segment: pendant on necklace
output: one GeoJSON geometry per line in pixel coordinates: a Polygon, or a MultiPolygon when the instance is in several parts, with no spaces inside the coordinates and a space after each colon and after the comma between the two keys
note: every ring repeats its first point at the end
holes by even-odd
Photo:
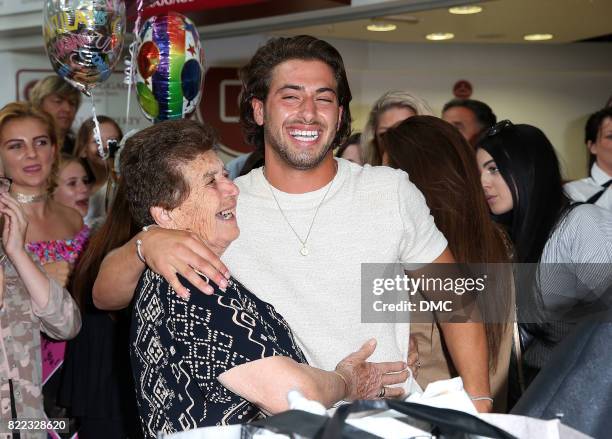
{"type": "Polygon", "coordinates": [[[303,256],[307,256],[309,253],[308,249],[304,244],[300,250],[300,254],[303,256]]]}

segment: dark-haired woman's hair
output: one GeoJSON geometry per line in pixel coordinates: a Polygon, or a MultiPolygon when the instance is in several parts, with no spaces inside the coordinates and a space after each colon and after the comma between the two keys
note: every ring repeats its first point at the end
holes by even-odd
{"type": "Polygon", "coordinates": [[[357,145],[361,150],[361,133],[359,132],[355,132],[357,133],[352,133],[348,138],[345,143],[340,146],[337,150],[335,156],[341,158],[348,146],[353,145],[357,145]]]}
{"type": "MultiPolygon", "coordinates": [[[[492,221],[482,188],[474,150],[454,127],[441,119],[431,116],[413,116],[381,135],[381,141],[388,156],[388,165],[406,171],[411,180],[424,195],[436,225],[446,238],[450,249],[457,261],[461,263],[509,263],[509,250],[502,230],[492,221]]],[[[478,295],[478,304],[485,321],[496,321],[485,325],[490,357],[489,363],[492,368],[496,363],[505,326],[497,323],[500,316],[509,316],[511,307],[511,292],[508,287],[512,282],[500,282],[500,287],[494,294],[478,295]]]]}
{"type": "Polygon", "coordinates": [[[534,126],[509,124],[493,135],[484,137],[478,146],[490,154],[511,192],[513,203],[513,210],[496,218],[506,225],[515,250],[515,261],[523,263],[535,263],[539,262],[545,246],[553,231],[570,206],[570,201],[564,192],[559,162],[553,146],[543,132],[534,126]]]}
{"type": "Polygon", "coordinates": [[[240,176],[246,175],[254,169],[264,166],[265,162],[265,148],[261,147],[262,148],[258,147],[251,153],[243,165],[239,173],[239,177],[240,176]]]}
{"type": "Polygon", "coordinates": [[[124,180],[120,178],[106,220],[97,232],[92,236],[86,249],[79,259],[73,278],[71,291],[80,308],[84,311],[92,306],[91,295],[96,278],[103,259],[110,251],[123,245],[131,239],[139,230],[132,217],[127,200],[124,180]]]}
{"type": "MultiPolygon", "coordinates": [[[[585,126],[585,145],[590,142],[595,143],[598,138],[604,121],[609,118],[612,118],[612,107],[606,107],[590,115],[585,126]]],[[[597,156],[589,151],[588,169],[589,174],[591,169],[597,158],[597,156]]]]}

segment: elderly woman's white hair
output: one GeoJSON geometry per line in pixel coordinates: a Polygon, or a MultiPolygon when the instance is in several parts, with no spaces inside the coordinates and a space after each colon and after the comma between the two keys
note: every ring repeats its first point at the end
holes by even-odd
{"type": "Polygon", "coordinates": [[[411,110],[417,115],[428,115],[433,116],[433,112],[428,103],[424,100],[400,89],[387,92],[378,99],[374,104],[371,110],[366,124],[363,130],[361,138],[361,145],[365,158],[365,163],[372,165],[380,165],[382,162],[382,158],[375,141],[376,132],[378,127],[380,117],[383,113],[391,108],[406,108],[411,110]]]}

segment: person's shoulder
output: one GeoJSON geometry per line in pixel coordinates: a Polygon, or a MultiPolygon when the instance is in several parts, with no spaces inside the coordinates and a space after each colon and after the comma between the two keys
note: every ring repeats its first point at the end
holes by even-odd
{"type": "Polygon", "coordinates": [[[262,168],[255,168],[248,173],[244,175],[235,178],[233,181],[239,188],[241,192],[248,191],[254,187],[254,182],[261,176],[262,172],[262,168]]]}
{"type": "Polygon", "coordinates": [[[585,191],[589,192],[594,186],[591,178],[587,177],[565,183],[563,187],[565,192],[573,199],[579,199],[583,198],[583,192],[585,191]]]}
{"type": "Polygon", "coordinates": [[[84,226],[83,218],[79,212],[72,208],[63,205],[52,200],[52,206],[54,211],[61,220],[73,231],[75,235],[81,231],[84,226]]]}
{"type": "Polygon", "coordinates": [[[601,220],[610,221],[610,215],[609,211],[594,204],[584,203],[585,204],[580,204],[572,208],[568,215],[568,221],[577,222],[585,220],[591,221],[595,221],[599,222],[601,220]]]}
{"type": "Polygon", "coordinates": [[[606,236],[609,240],[612,235],[612,216],[608,210],[593,204],[580,204],[572,208],[563,220],[561,225],[560,230],[575,236],[580,235],[601,235],[606,236]]]}
{"type": "Polygon", "coordinates": [[[349,178],[354,179],[356,182],[364,184],[387,185],[397,186],[402,179],[408,180],[408,174],[401,170],[391,168],[387,166],[372,166],[368,164],[361,166],[347,160],[342,159],[338,159],[339,165],[345,168],[349,178]]]}

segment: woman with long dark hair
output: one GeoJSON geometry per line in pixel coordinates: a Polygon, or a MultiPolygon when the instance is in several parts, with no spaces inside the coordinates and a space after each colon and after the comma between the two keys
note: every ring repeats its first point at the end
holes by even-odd
{"type": "Polygon", "coordinates": [[[478,146],[477,159],[481,174],[481,182],[491,212],[496,220],[505,226],[514,246],[514,261],[528,264],[518,270],[525,275],[517,279],[517,303],[525,350],[524,359],[527,381],[531,380],[547,361],[553,348],[566,336],[578,319],[578,313],[592,306],[596,308],[606,299],[604,292],[612,285],[612,274],[608,268],[612,258],[612,218],[606,210],[590,204],[573,204],[564,192],[559,162],[551,143],[542,131],[530,125],[515,125],[506,120],[493,127],[478,146]]]}
{"type": "MultiPolygon", "coordinates": [[[[413,116],[380,136],[385,152],[382,163],[408,172],[411,180],[423,194],[438,229],[443,233],[456,260],[462,263],[509,263],[509,249],[502,230],[492,222],[481,188],[479,172],[476,166],[474,150],[454,127],[441,119],[431,116],[413,116]]],[[[512,336],[511,325],[502,323],[509,322],[512,305],[512,287],[507,276],[503,287],[479,296],[478,303],[485,325],[489,357],[491,388],[496,410],[503,411],[505,407],[505,395],[512,336]]],[[[418,342],[420,369],[417,379],[421,387],[439,379],[448,379],[456,373],[446,350],[437,324],[412,323],[411,334],[418,342]]]]}
{"type": "Polygon", "coordinates": [[[92,237],[75,270],[71,290],[81,310],[83,322],[80,334],[68,344],[62,386],[60,392],[60,403],[70,408],[71,415],[79,421],[79,437],[84,439],[97,438],[142,438],[137,412],[134,385],[130,370],[129,349],[129,311],[108,312],[99,310],[94,306],[91,293],[102,260],[106,254],[125,243],[139,230],[133,222],[125,195],[125,186],[119,183],[110,208],[114,220],[105,222],[92,237]]]}

